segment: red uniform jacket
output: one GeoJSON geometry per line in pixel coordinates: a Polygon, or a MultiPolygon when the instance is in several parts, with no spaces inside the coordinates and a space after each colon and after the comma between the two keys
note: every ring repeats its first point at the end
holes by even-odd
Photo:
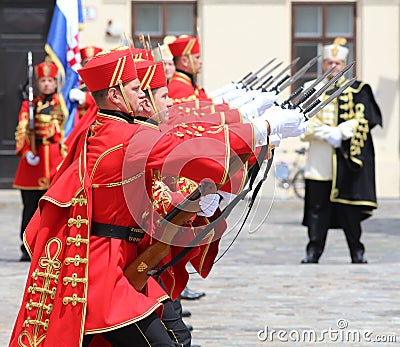
{"type": "Polygon", "coordinates": [[[205,101],[211,101],[204,90],[198,86],[193,84],[191,78],[186,74],[180,71],[176,71],[169,82],[168,87],[168,93],[174,104],[192,101],[196,100],[205,101]]]}
{"type": "MultiPolygon", "coordinates": [[[[49,189],[40,202],[40,218],[33,218],[25,233],[27,249],[32,256],[32,260],[21,306],[11,338],[10,346],[81,346],[84,334],[99,333],[125,326],[145,317],[162,306],[158,298],[147,293],[148,288],[139,293],[132,287],[123,274],[124,268],[144,249],[149,245],[160,231],[157,222],[160,218],[154,207],[151,195],[154,169],[164,175],[189,177],[197,182],[209,177],[219,184],[226,178],[231,150],[239,154],[251,152],[253,148],[253,129],[251,125],[234,124],[188,132],[184,124],[165,133],[159,131],[156,125],[138,120],[131,124],[114,114],[99,114],[89,131],[78,136],[49,189]],[[146,237],[138,243],[129,243],[123,240],[90,235],[92,221],[106,224],[139,227],[146,231],[146,237]]],[[[166,272],[162,280],[173,299],[185,286],[188,277],[184,261],[166,272]]],[[[208,249],[195,248],[185,259],[198,267],[204,265],[203,259],[207,254],[200,254],[208,249]]],[[[181,234],[174,242],[166,261],[186,243],[185,234],[181,234]]],[[[211,238],[207,241],[211,246],[218,241],[211,238]]],[[[214,249],[209,255],[216,256],[214,249]]]]}
{"type": "Polygon", "coordinates": [[[27,100],[22,103],[19,115],[18,123],[15,135],[16,143],[16,152],[20,157],[20,161],[17,170],[13,186],[23,190],[46,190],[49,186],[50,181],[54,175],[57,167],[61,162],[63,158],[61,145],[63,138],[63,127],[64,117],[62,113],[57,95],[53,93],[52,97],[46,99],[44,95],[40,95],[34,102],[35,113],[34,118],[34,124],[37,154],[40,158],[39,164],[36,166],[29,165],[25,158],[26,153],[32,149],[27,134],[27,130],[29,126],[29,103],[27,100]]]}

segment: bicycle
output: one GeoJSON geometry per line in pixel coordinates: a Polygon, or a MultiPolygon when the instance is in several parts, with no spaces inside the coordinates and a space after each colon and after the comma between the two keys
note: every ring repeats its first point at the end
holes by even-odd
{"type": "Polygon", "coordinates": [[[286,190],[292,187],[295,194],[299,199],[304,199],[305,191],[304,165],[299,164],[303,162],[299,158],[305,155],[306,151],[305,147],[294,150],[297,155],[294,160],[290,163],[287,161],[282,160],[277,162],[275,165],[274,175],[278,181],[278,186],[286,190]]]}

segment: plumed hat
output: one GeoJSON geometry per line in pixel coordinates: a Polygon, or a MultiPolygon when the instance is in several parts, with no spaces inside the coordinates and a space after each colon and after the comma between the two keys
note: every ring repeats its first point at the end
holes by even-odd
{"type": "Polygon", "coordinates": [[[341,46],[345,44],[346,44],[347,40],[345,38],[341,37],[337,37],[336,39],[335,37],[333,44],[324,46],[323,49],[323,59],[340,59],[345,61],[347,57],[349,50],[347,47],[341,46]]]}

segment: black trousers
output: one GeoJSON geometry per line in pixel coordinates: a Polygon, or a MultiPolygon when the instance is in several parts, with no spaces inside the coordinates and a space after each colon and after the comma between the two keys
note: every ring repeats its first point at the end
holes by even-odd
{"type": "Polygon", "coordinates": [[[182,319],[182,307],[180,299],[174,301],[170,300],[164,302],[164,308],[162,316],[162,321],[166,327],[167,330],[173,340],[177,342],[184,347],[191,347],[191,333],[182,319]]]}
{"type": "MultiPolygon", "coordinates": [[[[107,340],[114,347],[171,347],[179,347],[181,345],[171,339],[165,327],[155,312],[154,311],[151,315],[137,322],[127,326],[107,332],[101,334],[101,336],[107,340]]],[[[85,335],[83,342],[83,347],[89,347],[94,335],[85,335]]]]}
{"type": "MultiPolygon", "coordinates": [[[[148,346],[157,347],[190,347],[191,343],[191,334],[182,320],[176,302],[172,302],[171,300],[167,300],[164,304],[164,309],[161,321],[156,313],[153,313],[149,316],[128,326],[100,334],[114,347],[150,347],[148,346]]],[[[85,335],[83,343],[83,347],[90,347],[90,343],[95,335],[85,335]]]]}
{"type": "Polygon", "coordinates": [[[318,259],[321,255],[324,249],[329,228],[340,228],[344,231],[351,257],[364,253],[364,246],[360,240],[362,231],[361,226],[361,206],[336,203],[332,203],[329,199],[331,188],[331,181],[322,181],[306,180],[305,210],[303,224],[308,226],[308,231],[309,241],[307,245],[307,254],[314,255],[318,259]]]}
{"type": "MultiPolygon", "coordinates": [[[[23,239],[23,235],[24,231],[29,223],[35,212],[38,206],[39,201],[46,191],[47,190],[21,190],[21,194],[23,206],[21,226],[20,232],[20,236],[21,242],[23,239]]],[[[22,243],[21,250],[25,252],[25,248],[22,243]]]]}

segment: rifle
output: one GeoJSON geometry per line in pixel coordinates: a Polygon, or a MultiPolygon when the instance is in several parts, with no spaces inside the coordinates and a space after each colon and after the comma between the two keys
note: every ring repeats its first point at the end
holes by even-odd
{"type": "MultiPolygon", "coordinates": [[[[213,193],[226,183],[216,185],[206,182],[202,182],[197,189],[190,194],[185,200],[169,212],[160,223],[165,227],[162,238],[151,245],[140,254],[124,269],[124,274],[135,289],[141,292],[150,277],[148,272],[156,268],[162,259],[169,253],[171,241],[178,231],[179,227],[183,225],[195,215],[199,209],[198,207],[198,201],[202,195],[213,193]]],[[[228,179],[238,171],[249,158],[251,154],[242,154],[244,155],[234,156],[230,159],[228,179]]]]}
{"type": "Polygon", "coordinates": [[[313,65],[316,63],[320,56],[316,56],[310,60],[300,69],[292,76],[288,75],[289,74],[286,75],[272,87],[267,91],[271,92],[275,92],[277,94],[278,94],[294,82],[298,80],[301,76],[303,76],[308,69],[313,65]]]}
{"type": "Polygon", "coordinates": [[[317,98],[302,111],[305,116],[306,120],[307,120],[312,117],[320,111],[333,100],[339,96],[339,95],[356,81],[356,77],[353,77],[353,78],[346,82],[346,83],[336,90],[325,100],[321,102],[321,100],[317,98]]]}
{"type": "Polygon", "coordinates": [[[275,58],[273,58],[264,65],[258,70],[254,73],[250,72],[239,81],[238,83],[242,83],[245,87],[257,79],[257,75],[267,67],[273,62],[277,59],[275,58]]]}
{"type": "MultiPolygon", "coordinates": [[[[300,59],[300,57],[297,57],[273,78],[269,78],[265,81],[259,86],[258,86],[257,90],[260,90],[264,92],[268,91],[266,88],[270,86],[282,76],[285,72],[289,70],[294,66],[295,66],[300,59]]],[[[288,74],[286,78],[285,76],[285,80],[291,77],[288,74]]]]}
{"type": "MultiPolygon", "coordinates": [[[[157,241],[144,250],[143,252],[124,269],[124,274],[130,283],[136,290],[141,291],[146,284],[150,276],[161,273],[170,265],[169,263],[160,271],[154,270],[164,257],[169,253],[171,241],[178,231],[180,226],[185,224],[195,213],[195,207],[200,197],[204,194],[205,188],[203,183],[180,204],[167,214],[161,222],[165,227],[162,239],[157,241]]],[[[313,116],[340,94],[350,85],[354,82],[354,78],[336,91],[326,100],[322,102],[318,99],[302,112],[307,120],[313,116]]],[[[233,176],[243,165],[249,158],[251,154],[243,154],[245,155],[235,156],[230,159],[229,171],[228,178],[233,176]]],[[[260,187],[258,186],[253,194],[254,199],[260,187]]],[[[216,185],[217,190],[226,183],[220,185],[216,185]]],[[[266,179],[267,170],[264,176],[266,179]]],[[[201,234],[202,235],[204,231],[207,232],[206,228],[201,234]]],[[[189,248],[193,247],[191,244],[189,248]]],[[[200,236],[199,234],[196,239],[200,236]]]]}
{"type": "Polygon", "coordinates": [[[279,67],[279,66],[284,63],[282,62],[279,63],[269,70],[263,75],[261,77],[257,77],[257,79],[247,85],[248,89],[252,89],[256,86],[255,85],[264,83],[268,78],[272,78],[272,77],[271,73],[279,67]]]}
{"type": "Polygon", "coordinates": [[[27,64],[28,86],[28,91],[29,113],[29,121],[28,130],[29,128],[28,136],[30,144],[31,149],[35,156],[37,153],[36,147],[35,132],[34,116],[33,95],[33,65],[32,52],[28,50],[27,57],[27,64]]]}
{"type": "Polygon", "coordinates": [[[302,86],[298,87],[280,106],[285,109],[288,104],[289,109],[294,109],[304,102],[315,92],[315,88],[318,84],[325,80],[325,78],[329,76],[333,71],[336,67],[334,65],[332,68],[327,71],[313,82],[311,86],[304,91],[304,87],[302,86]],[[296,98],[297,97],[299,97],[297,102],[299,103],[296,106],[291,104],[292,100],[296,98]]]}

